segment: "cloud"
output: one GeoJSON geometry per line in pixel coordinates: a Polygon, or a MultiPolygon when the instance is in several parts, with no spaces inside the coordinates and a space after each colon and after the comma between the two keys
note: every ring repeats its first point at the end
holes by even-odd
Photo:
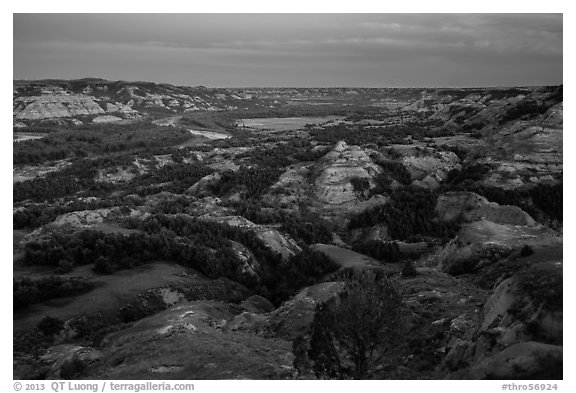
{"type": "Polygon", "coordinates": [[[511,15],[484,15],[480,14],[460,15],[435,15],[381,15],[377,21],[374,17],[351,26],[347,25],[330,31],[331,35],[324,35],[302,39],[294,39],[288,36],[276,39],[238,40],[211,43],[211,47],[226,48],[240,48],[262,50],[275,48],[287,51],[303,51],[318,50],[332,51],[340,49],[357,51],[359,47],[410,51],[417,50],[426,53],[434,50],[452,52],[457,49],[463,54],[467,51],[471,53],[476,52],[486,55],[493,55],[557,56],[562,54],[562,41],[561,16],[553,15],[525,15],[519,16],[511,15]]]}
{"type": "Polygon", "coordinates": [[[110,76],[114,79],[148,79],[186,84],[191,80],[208,85],[241,84],[280,85],[322,85],[383,85],[429,85],[469,83],[484,84],[536,84],[546,80],[551,84],[562,80],[562,15],[468,14],[324,14],[154,15],[73,15],[51,14],[47,15],[18,15],[14,17],[14,75],[18,78],[77,75],[110,76]]]}

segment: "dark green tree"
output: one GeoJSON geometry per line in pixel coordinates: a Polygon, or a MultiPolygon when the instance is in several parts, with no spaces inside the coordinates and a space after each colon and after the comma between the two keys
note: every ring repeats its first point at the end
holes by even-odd
{"type": "Polygon", "coordinates": [[[312,370],[319,378],[356,379],[367,379],[377,365],[392,366],[395,362],[393,349],[400,341],[403,323],[401,296],[390,281],[372,272],[360,272],[347,279],[342,293],[333,300],[317,306],[314,322],[312,326],[310,348],[308,354],[312,370]]]}

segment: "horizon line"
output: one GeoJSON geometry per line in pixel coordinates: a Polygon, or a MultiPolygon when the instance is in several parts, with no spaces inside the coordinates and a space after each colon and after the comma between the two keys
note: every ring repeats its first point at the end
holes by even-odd
{"type": "Polygon", "coordinates": [[[493,85],[471,86],[398,86],[394,87],[390,86],[220,86],[190,85],[176,84],[167,82],[145,81],[139,80],[133,81],[120,79],[114,80],[98,77],[85,77],[69,79],[48,77],[40,79],[13,79],[13,83],[18,82],[26,82],[26,83],[55,81],[67,82],[97,80],[104,82],[115,83],[121,82],[128,83],[149,83],[159,85],[169,85],[177,87],[216,89],[478,89],[501,88],[524,88],[547,87],[556,87],[563,86],[563,82],[558,84],[517,85],[493,85]]]}

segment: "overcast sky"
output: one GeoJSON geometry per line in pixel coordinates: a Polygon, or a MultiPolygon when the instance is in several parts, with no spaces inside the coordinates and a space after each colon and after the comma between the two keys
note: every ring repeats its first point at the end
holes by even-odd
{"type": "Polygon", "coordinates": [[[449,86],[505,86],[562,84],[562,64],[563,22],[561,14],[14,14],[14,79],[23,79],[99,77],[114,80],[141,80],[186,85],[203,85],[211,87],[271,86],[365,86],[370,87],[449,86]]]}

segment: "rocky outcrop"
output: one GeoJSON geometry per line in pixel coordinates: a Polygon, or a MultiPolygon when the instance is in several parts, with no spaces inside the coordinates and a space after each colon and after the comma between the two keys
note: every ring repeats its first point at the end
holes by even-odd
{"type": "Polygon", "coordinates": [[[438,268],[442,271],[454,275],[466,274],[474,272],[479,268],[493,263],[511,254],[514,249],[508,246],[488,243],[465,244],[459,237],[449,242],[441,252],[438,257],[438,268]]]}
{"type": "Polygon", "coordinates": [[[322,170],[315,181],[316,195],[322,202],[333,205],[340,205],[349,202],[357,201],[358,197],[351,183],[351,179],[356,178],[361,178],[370,180],[380,172],[380,168],[374,163],[366,152],[357,146],[349,146],[343,141],[339,141],[333,149],[321,159],[320,164],[322,170]]]}
{"type": "Polygon", "coordinates": [[[55,219],[53,223],[55,225],[62,225],[69,224],[78,227],[88,227],[94,225],[103,223],[104,221],[113,210],[107,208],[105,209],[91,210],[79,211],[62,215],[55,219]]]}
{"type": "Polygon", "coordinates": [[[439,269],[445,272],[456,275],[474,272],[506,257],[519,250],[524,246],[536,247],[561,246],[563,240],[556,232],[542,225],[525,225],[499,224],[483,219],[465,225],[454,240],[449,242],[434,258],[439,269]]]}
{"type": "Polygon", "coordinates": [[[561,345],[563,340],[562,275],[562,266],[554,263],[544,262],[529,266],[500,283],[484,307],[484,319],[481,326],[482,331],[491,331],[496,333],[498,341],[501,345],[509,345],[519,342],[530,340],[536,340],[561,345]]]}
{"type": "Polygon", "coordinates": [[[202,178],[197,182],[187,189],[186,194],[199,196],[206,195],[210,195],[209,187],[217,182],[221,178],[221,174],[217,172],[207,175],[202,178]]]}
{"type": "Polygon", "coordinates": [[[247,248],[243,245],[237,242],[232,241],[232,249],[237,259],[240,263],[239,267],[242,274],[248,275],[258,279],[258,275],[257,272],[260,266],[260,264],[256,259],[252,252],[247,248]]]}
{"type": "Polygon", "coordinates": [[[226,330],[237,331],[246,331],[254,333],[259,333],[265,330],[268,326],[268,318],[264,315],[247,312],[243,312],[232,319],[226,326],[226,330]]]}
{"type": "Polygon", "coordinates": [[[447,177],[449,171],[455,169],[461,169],[460,159],[455,153],[448,151],[440,151],[435,149],[426,148],[416,150],[413,154],[405,156],[401,159],[401,163],[406,167],[413,179],[420,181],[419,185],[424,186],[428,185],[431,188],[436,188],[438,184],[444,181],[447,177]]]}
{"type": "Polygon", "coordinates": [[[30,242],[36,242],[46,240],[52,237],[56,234],[71,233],[80,230],[91,229],[112,232],[128,233],[132,231],[121,227],[117,225],[130,217],[137,217],[141,219],[147,218],[150,214],[139,210],[116,207],[102,209],[78,211],[67,213],[57,217],[54,221],[38,228],[24,237],[21,242],[23,244],[30,242]]]}
{"type": "Polygon", "coordinates": [[[13,101],[15,119],[32,121],[39,120],[65,118],[73,118],[79,116],[97,116],[92,122],[99,123],[118,121],[124,118],[136,118],[140,116],[136,110],[122,103],[102,101],[98,98],[84,94],[71,94],[64,90],[56,92],[47,92],[40,96],[22,96],[13,101]],[[122,117],[107,115],[105,114],[118,114],[122,117]]]}
{"type": "Polygon", "coordinates": [[[105,170],[99,170],[97,175],[95,179],[96,181],[110,183],[115,184],[129,182],[135,178],[139,174],[142,172],[135,167],[127,168],[127,169],[119,167],[120,168],[116,168],[105,170]]]}
{"type": "Polygon", "coordinates": [[[144,213],[138,210],[130,209],[125,210],[116,206],[115,208],[106,208],[102,209],[78,211],[62,215],[55,219],[52,224],[56,226],[68,224],[78,228],[89,227],[106,222],[114,222],[125,217],[138,217],[143,219],[147,217],[149,213],[144,213]]]}
{"type": "Polygon", "coordinates": [[[425,90],[421,95],[421,98],[403,107],[402,110],[406,111],[425,112],[436,112],[441,111],[447,106],[444,104],[439,102],[436,96],[429,94],[427,94],[425,90]]]}
{"type": "Polygon", "coordinates": [[[74,95],[63,94],[59,95],[50,95],[23,97],[14,102],[14,110],[15,118],[19,120],[37,120],[54,118],[69,117],[92,115],[101,115],[105,114],[105,110],[95,101],[93,97],[82,95],[74,95]]]}
{"type": "Polygon", "coordinates": [[[304,288],[293,298],[285,302],[277,309],[270,314],[269,319],[269,330],[274,336],[289,339],[291,340],[300,335],[306,335],[313,321],[317,304],[323,303],[337,295],[344,289],[344,282],[327,282],[304,288]]]}
{"type": "Polygon", "coordinates": [[[489,244],[493,244],[506,247],[520,247],[525,245],[536,246],[556,246],[562,244],[562,238],[554,231],[549,228],[542,225],[525,225],[499,224],[484,219],[465,225],[458,236],[464,243],[489,244]]]}
{"type": "Polygon", "coordinates": [[[256,224],[245,218],[240,216],[229,216],[215,217],[207,215],[199,217],[205,220],[231,225],[229,226],[238,227],[253,231],[257,236],[261,240],[273,251],[279,253],[285,260],[302,250],[294,240],[287,235],[281,233],[276,229],[270,226],[260,225],[256,224]]]}
{"type": "Polygon", "coordinates": [[[267,299],[261,296],[257,295],[252,295],[241,303],[242,308],[246,311],[251,313],[258,314],[263,314],[268,313],[274,310],[274,305],[267,299]]]}
{"type": "Polygon", "coordinates": [[[307,177],[309,173],[311,165],[307,163],[299,163],[294,165],[289,166],[276,183],[270,187],[270,191],[266,194],[265,198],[273,204],[280,206],[286,206],[291,203],[295,204],[302,201],[305,201],[308,196],[307,193],[308,188],[307,177]]]}
{"type": "Polygon", "coordinates": [[[533,261],[527,260],[504,269],[504,274],[511,269],[518,270],[508,278],[501,281],[484,305],[477,328],[469,330],[468,337],[453,344],[445,360],[445,365],[452,369],[467,367],[466,377],[476,379],[551,379],[562,378],[563,314],[562,293],[562,261],[533,261]]]}
{"type": "Polygon", "coordinates": [[[489,146],[484,149],[487,156],[498,159],[499,167],[493,169],[488,177],[482,182],[486,185],[512,189],[532,184],[549,183],[554,183],[558,181],[557,175],[562,172],[563,164],[563,102],[551,106],[544,114],[539,115],[533,114],[528,118],[515,119],[504,124],[500,124],[487,131],[488,137],[487,142],[489,146]]]}
{"type": "Polygon", "coordinates": [[[457,219],[461,219],[468,222],[471,222],[483,219],[499,224],[524,225],[531,226],[536,224],[535,220],[520,208],[515,206],[500,205],[494,202],[490,202],[485,198],[477,194],[470,192],[449,192],[439,196],[436,207],[436,213],[441,220],[446,221],[451,221],[457,219]]]}
{"type": "Polygon", "coordinates": [[[73,379],[78,378],[83,371],[89,366],[99,360],[101,356],[101,352],[92,348],[79,346],[70,344],[63,344],[49,348],[47,352],[41,357],[41,361],[46,370],[46,379],[73,379]]]}
{"type": "Polygon", "coordinates": [[[13,182],[15,183],[29,180],[40,177],[44,177],[49,173],[59,171],[63,169],[71,164],[69,160],[61,160],[53,163],[53,165],[38,165],[22,166],[13,169],[13,182]]]}
{"type": "Polygon", "coordinates": [[[121,103],[117,102],[112,103],[108,102],[106,104],[106,112],[109,113],[119,113],[121,114],[123,118],[134,118],[139,117],[139,112],[130,107],[121,103]]]}
{"type": "Polygon", "coordinates": [[[243,323],[255,318],[262,319],[263,315],[253,317],[247,313],[237,315],[233,306],[220,302],[198,301],[178,305],[147,318],[138,321],[132,325],[111,334],[102,340],[101,358],[97,365],[86,374],[93,379],[158,379],[158,373],[162,373],[164,378],[185,379],[287,379],[292,375],[292,363],[291,342],[258,336],[246,330],[243,323]]]}
{"type": "Polygon", "coordinates": [[[485,107],[469,116],[465,120],[465,124],[493,125],[497,125],[502,116],[506,113],[508,109],[516,105],[527,97],[523,94],[518,94],[517,96],[500,99],[496,99],[486,103],[485,107]]]}
{"type": "Polygon", "coordinates": [[[469,376],[473,379],[497,379],[501,380],[548,379],[562,379],[563,352],[563,348],[559,346],[535,342],[523,342],[511,346],[483,360],[471,368],[469,376]]]}

